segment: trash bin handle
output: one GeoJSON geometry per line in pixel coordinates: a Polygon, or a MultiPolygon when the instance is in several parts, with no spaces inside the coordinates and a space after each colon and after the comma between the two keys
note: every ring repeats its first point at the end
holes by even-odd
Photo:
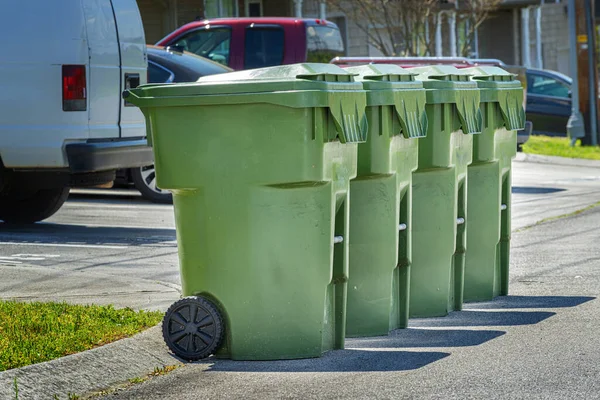
{"type": "Polygon", "coordinates": [[[137,95],[134,91],[130,90],[126,90],[122,92],[122,98],[125,100],[131,101],[132,97],[134,100],[134,104],[138,107],[142,107],[144,106],[146,102],[146,98],[141,97],[137,95]]]}
{"type": "Polygon", "coordinates": [[[426,136],[428,127],[428,121],[426,113],[426,101],[425,92],[414,93],[414,102],[412,99],[406,100],[405,97],[406,91],[396,91],[394,94],[394,108],[402,129],[402,133],[405,138],[420,138],[426,136]]]}
{"type": "Polygon", "coordinates": [[[483,119],[480,107],[480,98],[478,90],[463,90],[460,94],[456,93],[456,107],[463,132],[467,134],[476,134],[482,132],[483,119]]]}
{"type": "Polygon", "coordinates": [[[365,142],[367,138],[368,126],[366,111],[366,93],[363,96],[351,95],[341,92],[329,92],[329,110],[336,128],[340,142],[347,143],[365,142]]]}
{"type": "Polygon", "coordinates": [[[525,111],[522,105],[523,99],[523,92],[521,88],[516,89],[500,90],[498,92],[498,102],[505,125],[508,130],[519,130],[524,129],[526,116],[525,111]]]}

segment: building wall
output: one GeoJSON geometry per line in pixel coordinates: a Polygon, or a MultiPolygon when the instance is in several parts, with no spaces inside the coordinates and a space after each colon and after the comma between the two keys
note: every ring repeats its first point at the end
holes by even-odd
{"type": "Polygon", "coordinates": [[[141,15],[145,33],[146,43],[151,44],[155,43],[174,30],[181,26],[198,18],[204,18],[203,0],[137,0],[138,7],[141,15]]]}
{"type": "MultiPolygon", "coordinates": [[[[569,75],[569,59],[568,16],[566,10],[566,1],[561,3],[553,3],[542,5],[541,28],[542,58],[542,68],[558,71],[569,75]]],[[[528,50],[530,55],[531,67],[535,68],[539,67],[537,58],[536,45],[535,9],[530,10],[529,29],[530,41],[528,50]]],[[[520,16],[519,21],[522,26],[523,21],[520,16]]]]}
{"type": "MultiPolygon", "coordinates": [[[[542,7],[542,43],[543,65],[544,69],[549,69],[558,71],[569,75],[569,55],[568,18],[564,4],[547,4],[542,7]]],[[[535,41],[535,34],[532,36],[535,41]]]]}
{"type": "MultiPolygon", "coordinates": [[[[479,58],[494,58],[499,59],[508,64],[514,64],[519,62],[515,59],[514,42],[515,29],[512,9],[506,10],[498,10],[487,20],[481,25],[478,31],[479,53],[479,58]]],[[[520,37],[519,30],[518,21],[517,19],[516,33],[520,37]]]]}
{"type": "Polygon", "coordinates": [[[204,19],[204,8],[203,1],[195,0],[175,0],[177,4],[177,23],[178,27],[195,20],[199,20],[204,19]]]}
{"type": "MultiPolygon", "coordinates": [[[[509,64],[523,64],[523,58],[521,53],[522,41],[522,28],[523,24],[521,8],[516,8],[518,18],[514,19],[513,14],[513,9],[501,10],[495,13],[493,17],[484,23],[479,30],[479,54],[481,58],[497,58],[509,64]]],[[[542,68],[554,70],[568,74],[569,70],[568,61],[568,21],[565,9],[565,2],[561,3],[551,3],[542,5],[541,31],[542,51],[542,68]]],[[[528,50],[532,68],[537,68],[535,8],[531,8],[529,19],[529,33],[530,39],[528,50]]]]}
{"type": "Polygon", "coordinates": [[[290,1],[282,0],[263,0],[262,4],[263,12],[263,16],[293,16],[293,6],[290,1]]]}
{"type": "Polygon", "coordinates": [[[139,10],[141,15],[145,33],[146,43],[155,43],[163,37],[165,36],[171,26],[168,26],[168,9],[162,4],[154,0],[137,0],[139,10]]]}
{"type": "MultiPolygon", "coordinates": [[[[347,56],[368,56],[377,49],[370,50],[367,34],[360,29],[357,25],[343,14],[337,10],[332,9],[328,6],[327,13],[327,19],[337,24],[340,29],[344,42],[346,50],[347,56]]],[[[312,18],[319,18],[319,0],[303,0],[303,17],[312,18]]],[[[289,0],[292,6],[292,15],[293,13],[293,1],[289,0]]]]}

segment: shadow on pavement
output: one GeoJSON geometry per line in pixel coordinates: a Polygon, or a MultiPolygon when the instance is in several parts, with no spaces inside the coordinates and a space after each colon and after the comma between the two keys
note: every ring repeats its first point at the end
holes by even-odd
{"type": "Polygon", "coordinates": [[[596,299],[596,297],[576,296],[503,296],[488,302],[474,303],[465,304],[464,308],[465,310],[474,309],[503,309],[548,308],[560,308],[575,307],[585,303],[596,299]]]}
{"type": "Polygon", "coordinates": [[[413,319],[409,320],[410,327],[456,327],[461,326],[465,327],[470,326],[507,326],[530,325],[538,323],[556,314],[553,312],[532,311],[528,312],[522,311],[474,311],[464,310],[466,311],[452,312],[447,317],[413,319]]]}
{"type": "Polygon", "coordinates": [[[409,328],[392,331],[389,336],[346,339],[346,348],[415,348],[424,347],[428,348],[437,347],[458,347],[477,346],[501,336],[506,333],[502,331],[476,330],[459,330],[453,329],[443,330],[413,329],[409,328]]]}
{"type": "Polygon", "coordinates": [[[261,361],[245,361],[217,360],[208,371],[250,372],[373,372],[414,370],[440,360],[450,355],[450,353],[440,352],[377,351],[353,350],[346,349],[326,352],[321,358],[295,360],[261,361]]]}
{"type": "Polygon", "coordinates": [[[125,245],[132,246],[152,244],[154,245],[169,242],[174,246],[176,238],[175,229],[152,228],[100,227],[65,224],[43,223],[23,225],[5,224],[0,222],[0,241],[7,242],[28,242],[44,244],[82,245],[125,245]]]}
{"type": "Polygon", "coordinates": [[[537,187],[517,186],[512,186],[512,193],[517,194],[546,194],[560,192],[567,190],[562,188],[544,187],[537,187]]]}

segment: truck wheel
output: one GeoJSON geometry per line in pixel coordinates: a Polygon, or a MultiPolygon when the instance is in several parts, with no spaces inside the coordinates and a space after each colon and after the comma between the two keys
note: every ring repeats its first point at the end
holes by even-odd
{"type": "Polygon", "coordinates": [[[146,199],[156,203],[172,203],[172,195],[168,191],[162,190],[156,186],[156,177],[154,165],[131,169],[131,176],[135,187],[142,195],[146,199]]]}
{"type": "Polygon", "coordinates": [[[6,193],[0,193],[0,219],[7,223],[24,224],[37,222],[48,218],[57,212],[68,198],[70,188],[42,189],[35,191],[12,188],[8,189],[6,193]]]}
{"type": "Polygon", "coordinates": [[[223,319],[217,308],[211,301],[199,296],[190,296],[176,302],[167,310],[162,323],[163,337],[169,349],[179,357],[186,360],[193,361],[205,358],[214,353],[220,347],[224,334],[223,319]]]}

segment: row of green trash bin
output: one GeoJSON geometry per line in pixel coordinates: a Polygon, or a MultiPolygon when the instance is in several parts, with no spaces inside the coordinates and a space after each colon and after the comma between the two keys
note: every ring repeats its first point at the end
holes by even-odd
{"type": "Polygon", "coordinates": [[[141,108],[146,117],[149,142],[153,145],[158,186],[173,191],[183,296],[189,296],[173,304],[163,319],[163,336],[176,355],[193,361],[211,354],[236,359],[257,360],[317,357],[327,350],[343,348],[345,337],[383,335],[394,329],[407,327],[409,317],[441,316],[461,308],[463,301],[480,301],[507,294],[509,257],[511,161],[516,151],[516,131],[524,125],[521,84],[512,75],[496,67],[461,69],[445,66],[405,69],[392,65],[368,65],[343,69],[330,64],[299,64],[209,76],[191,84],[147,85],[124,92],[128,100],[141,108]]]}

